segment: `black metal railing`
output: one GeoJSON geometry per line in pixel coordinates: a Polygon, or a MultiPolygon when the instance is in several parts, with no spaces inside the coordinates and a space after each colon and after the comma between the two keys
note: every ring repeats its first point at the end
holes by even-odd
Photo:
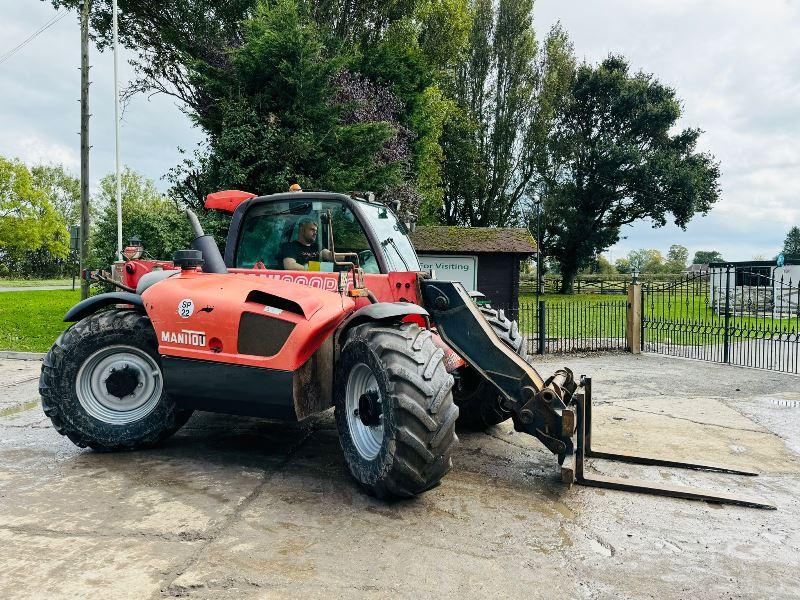
{"type": "Polygon", "coordinates": [[[644,284],[642,290],[642,349],[647,351],[792,373],[800,373],[800,285],[791,276],[791,268],[769,267],[744,267],[729,265],[701,273],[688,275],[679,281],[671,284],[644,284]]]}
{"type": "Polygon", "coordinates": [[[627,303],[625,298],[606,299],[598,301],[573,299],[569,295],[554,299],[548,299],[537,302],[523,302],[517,308],[505,310],[507,317],[517,320],[521,332],[526,338],[529,353],[534,354],[563,353],[588,351],[623,350],[627,349],[626,330],[626,313],[627,303]]]}
{"type": "MultiPolygon", "coordinates": [[[[623,274],[615,275],[581,275],[577,276],[573,282],[573,293],[578,295],[585,294],[626,295],[632,276],[623,274]]],[[[686,276],[682,273],[637,273],[638,281],[658,283],[664,285],[677,282],[686,276]]],[[[562,280],[561,276],[547,275],[542,280],[542,294],[557,294],[561,293],[562,280]]],[[[537,285],[535,274],[521,274],[519,285],[521,294],[535,294],[537,285]]]]}

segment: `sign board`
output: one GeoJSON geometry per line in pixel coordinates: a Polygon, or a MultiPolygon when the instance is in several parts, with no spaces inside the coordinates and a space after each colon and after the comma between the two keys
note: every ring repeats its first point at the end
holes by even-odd
{"type": "Polygon", "coordinates": [[[475,291],[477,288],[477,257],[465,255],[420,255],[418,259],[423,270],[430,270],[435,272],[437,278],[441,280],[458,281],[465,287],[467,291],[475,291]]]}
{"type": "Polygon", "coordinates": [[[80,250],[80,243],[79,239],[80,233],[80,226],[76,225],[72,225],[69,229],[70,237],[70,251],[76,252],[80,250]]]}

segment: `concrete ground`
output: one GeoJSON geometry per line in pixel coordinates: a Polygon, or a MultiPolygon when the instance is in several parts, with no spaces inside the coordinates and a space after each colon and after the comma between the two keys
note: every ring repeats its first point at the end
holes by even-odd
{"type": "Polygon", "coordinates": [[[0,598],[231,598],[319,597],[720,598],[798,598],[800,589],[800,377],[648,355],[605,355],[547,359],[540,369],[547,374],[562,364],[593,376],[596,401],[595,446],[751,467],[763,474],[754,478],[593,462],[598,473],[635,476],[762,496],[777,504],[777,512],[577,487],[568,489],[558,482],[554,458],[534,439],[513,432],[507,423],[479,434],[462,434],[453,470],[439,487],[412,501],[386,503],[365,496],[353,482],[342,459],[331,414],[297,426],[199,413],[163,447],[145,452],[104,454],[78,449],[53,430],[38,405],[37,362],[0,360],[0,598]]]}

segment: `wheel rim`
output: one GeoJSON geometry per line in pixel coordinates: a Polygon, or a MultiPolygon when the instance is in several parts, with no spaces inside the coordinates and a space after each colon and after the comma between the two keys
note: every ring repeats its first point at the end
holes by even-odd
{"type": "Polygon", "coordinates": [[[349,375],[346,390],[346,402],[347,420],[350,436],[357,451],[364,459],[371,460],[377,456],[381,448],[384,436],[383,414],[378,415],[378,425],[368,425],[363,422],[359,404],[363,409],[364,403],[362,396],[371,396],[376,398],[379,405],[381,404],[381,395],[376,379],[370,367],[363,363],[359,363],[354,366],[349,375]]]}
{"type": "Polygon", "coordinates": [[[150,355],[137,348],[124,345],[116,345],[104,348],[96,352],[84,361],[78,372],[76,380],[76,391],[79,402],[89,415],[103,422],[114,425],[125,425],[144,418],[154,410],[162,395],[163,383],[160,367],[150,355]]]}

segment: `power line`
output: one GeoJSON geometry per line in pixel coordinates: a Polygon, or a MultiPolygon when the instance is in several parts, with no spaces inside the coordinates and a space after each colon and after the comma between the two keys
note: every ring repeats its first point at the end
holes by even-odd
{"type": "Polygon", "coordinates": [[[11,49],[0,55],[0,66],[20,50],[49,28],[54,25],[68,14],[68,12],[61,12],[63,13],[58,13],[46,23],[18,45],[11,49]]]}

